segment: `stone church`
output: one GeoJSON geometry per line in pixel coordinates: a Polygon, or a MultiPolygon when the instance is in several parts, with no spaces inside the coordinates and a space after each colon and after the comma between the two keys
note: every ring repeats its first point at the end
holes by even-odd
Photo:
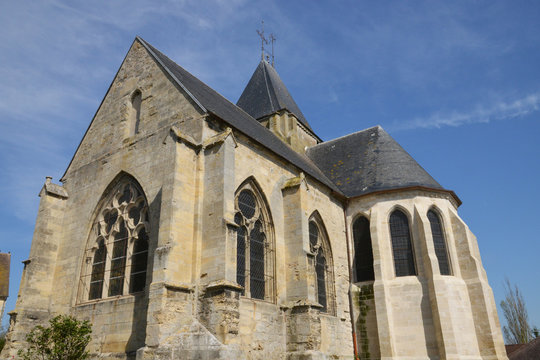
{"type": "Polygon", "coordinates": [[[360,359],[507,359],[494,298],[482,265],[476,238],[456,212],[461,202],[455,193],[442,187],[379,125],[330,141],[322,141],[302,113],[272,65],[262,59],[236,105],[219,94],[142,39],[136,37],[58,185],[47,178],[43,187],[31,250],[23,272],[16,307],[11,316],[8,340],[0,358],[9,359],[24,345],[24,336],[30,329],[57,314],[69,314],[93,323],[92,339],[88,347],[93,359],[353,359],[355,352],[360,359]]]}

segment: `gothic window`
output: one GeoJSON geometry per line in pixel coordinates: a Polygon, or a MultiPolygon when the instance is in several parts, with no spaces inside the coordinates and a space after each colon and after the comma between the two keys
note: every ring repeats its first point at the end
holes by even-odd
{"type": "Polygon", "coordinates": [[[390,217],[390,230],[392,245],[394,259],[395,271],[396,276],[403,276],[416,275],[416,270],[415,265],[408,218],[401,210],[394,210],[390,217]]]}
{"type": "Polygon", "coordinates": [[[140,120],[141,108],[142,98],[142,94],[140,90],[136,90],[133,94],[131,98],[130,122],[131,130],[132,128],[131,135],[136,135],[139,131],[140,120]]]}
{"type": "Polygon", "coordinates": [[[141,189],[134,181],[126,177],[115,185],[103,202],[94,222],[88,247],[86,251],[86,268],[81,279],[81,284],[83,288],[83,299],[93,300],[143,291],[146,285],[146,277],[148,257],[148,206],[141,189]]]}
{"type": "Polygon", "coordinates": [[[310,246],[311,253],[314,255],[314,268],[317,299],[318,303],[322,306],[322,311],[332,314],[335,314],[335,303],[333,278],[333,267],[330,247],[326,233],[320,218],[316,212],[311,218],[308,225],[310,246]]]}
{"type": "Polygon", "coordinates": [[[249,182],[241,187],[237,194],[235,201],[236,214],[234,219],[238,226],[236,239],[237,243],[237,283],[245,288],[242,294],[248,297],[270,301],[274,301],[274,266],[273,243],[269,213],[255,184],[249,182]]]}
{"type": "Polygon", "coordinates": [[[436,255],[438,260],[440,272],[441,275],[451,275],[450,267],[446,245],[441,222],[440,217],[435,211],[429,209],[427,216],[430,222],[431,229],[434,245],[436,255]]]}
{"type": "Polygon", "coordinates": [[[370,224],[368,219],[362,216],[356,219],[353,224],[354,252],[354,267],[356,279],[357,282],[370,281],[374,280],[373,256],[370,232],[370,224]]]}

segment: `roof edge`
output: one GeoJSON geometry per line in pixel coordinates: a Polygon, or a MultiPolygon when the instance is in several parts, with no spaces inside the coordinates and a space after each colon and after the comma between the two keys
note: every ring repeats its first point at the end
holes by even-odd
{"type": "Polygon", "coordinates": [[[111,82],[108,87],[106,92],[101,101],[92,118],[75,151],[72,156],[70,161],[63,174],[60,178],[59,181],[63,183],[65,181],[65,177],[72,164],[75,157],[81,146],[83,141],[85,138],[97,115],[109,93],[120,71],[126,60],[128,55],[134,44],[139,38],[139,42],[141,38],[137,35],[129,47],[111,82]]]}
{"type": "Polygon", "coordinates": [[[348,197],[349,201],[355,199],[365,197],[371,195],[375,195],[387,193],[392,193],[404,191],[411,191],[417,190],[437,193],[441,193],[449,195],[453,198],[456,203],[456,209],[463,204],[461,200],[454,191],[443,189],[445,188],[440,189],[422,186],[407,186],[405,187],[401,187],[388,189],[378,190],[371,191],[366,193],[354,196],[348,197]]]}
{"type": "Polygon", "coordinates": [[[341,140],[350,136],[354,136],[354,135],[368,131],[373,129],[378,128],[386,132],[380,125],[376,125],[371,127],[358,131],[348,134],[342,136],[326,141],[324,141],[318,144],[312,146],[307,149],[308,150],[323,145],[328,145],[328,144],[336,141],[341,140]]]}
{"type": "Polygon", "coordinates": [[[136,40],[138,40],[154,59],[155,61],[159,63],[162,68],[163,68],[188,95],[197,105],[204,113],[208,112],[207,110],[200,102],[187,88],[170,70],[161,60],[155,53],[148,45],[149,45],[145,40],[138,36],[136,36],[136,40]]]}

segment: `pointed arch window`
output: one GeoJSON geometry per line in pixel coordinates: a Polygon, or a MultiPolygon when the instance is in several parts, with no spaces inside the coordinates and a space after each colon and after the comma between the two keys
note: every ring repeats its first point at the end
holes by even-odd
{"type": "Polygon", "coordinates": [[[435,251],[438,260],[440,272],[441,275],[451,275],[450,263],[449,262],[447,249],[441,222],[440,216],[433,210],[429,210],[427,214],[430,224],[435,251]]]}
{"type": "Polygon", "coordinates": [[[141,114],[142,94],[140,90],[135,90],[131,98],[130,124],[131,128],[131,135],[135,135],[135,134],[139,133],[140,119],[141,114]]]}
{"type": "Polygon", "coordinates": [[[310,250],[314,257],[314,271],[316,280],[315,284],[318,304],[322,305],[322,311],[334,315],[335,311],[334,281],[333,264],[329,241],[321,219],[316,212],[311,218],[308,225],[309,229],[310,250]]]}
{"type": "Polygon", "coordinates": [[[262,197],[255,184],[249,182],[238,190],[235,202],[236,213],[234,218],[237,225],[237,283],[244,287],[243,295],[253,298],[270,301],[274,301],[274,255],[272,231],[269,212],[262,197]]]}
{"type": "Polygon", "coordinates": [[[369,220],[365,217],[361,216],[354,221],[353,226],[354,250],[354,263],[355,277],[357,282],[372,281],[376,278],[374,276],[373,257],[372,244],[370,232],[370,225],[369,220]]]}
{"type": "Polygon", "coordinates": [[[410,232],[408,217],[401,210],[394,210],[390,217],[390,230],[396,276],[403,276],[416,275],[416,269],[414,260],[414,256],[410,232]]]}
{"type": "Polygon", "coordinates": [[[86,263],[81,280],[81,285],[83,290],[82,300],[93,300],[143,291],[146,285],[149,241],[148,236],[149,223],[147,202],[140,187],[130,178],[125,178],[114,186],[102,204],[96,216],[86,251],[86,263]]]}

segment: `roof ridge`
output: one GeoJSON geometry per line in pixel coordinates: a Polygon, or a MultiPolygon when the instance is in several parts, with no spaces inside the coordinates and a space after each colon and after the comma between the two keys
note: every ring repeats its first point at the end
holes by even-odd
{"type": "Polygon", "coordinates": [[[338,137],[333,139],[316,144],[308,148],[307,150],[313,149],[323,145],[328,145],[334,142],[336,142],[344,139],[350,137],[366,132],[373,129],[377,128],[385,132],[386,132],[383,127],[379,125],[375,125],[375,126],[358,131],[338,137]]]}
{"type": "Polygon", "coordinates": [[[141,38],[137,38],[162,69],[173,79],[204,112],[213,114],[232,127],[291,164],[326,186],[337,194],[343,195],[339,188],[317,167],[311,159],[304,154],[298,153],[282,141],[268,129],[244,110],[230,101],[222,95],[179,65],[141,38]]]}

